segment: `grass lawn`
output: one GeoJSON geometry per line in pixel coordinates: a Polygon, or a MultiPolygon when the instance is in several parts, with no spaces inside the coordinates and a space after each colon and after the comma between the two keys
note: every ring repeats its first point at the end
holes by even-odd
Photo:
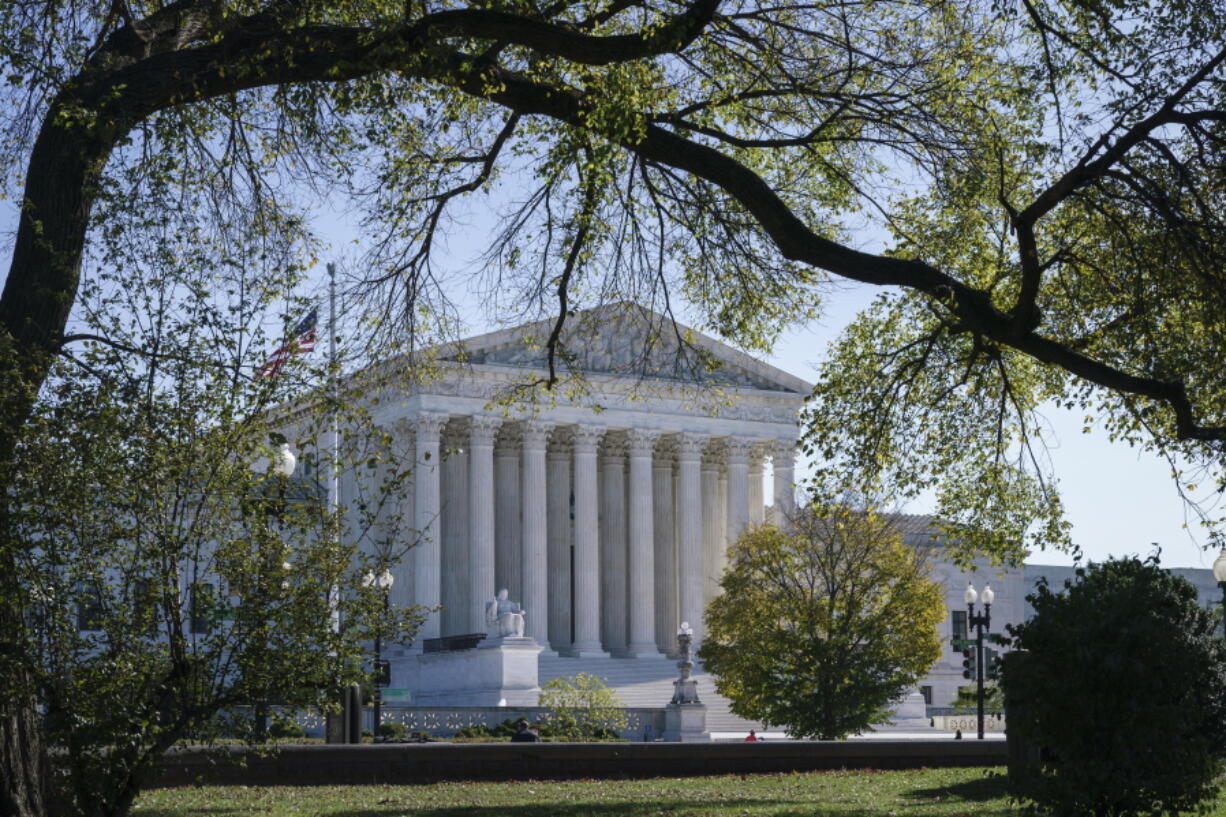
{"type": "Polygon", "coordinates": [[[508,817],[513,814],[534,817],[658,817],[749,817],[978,817],[1015,814],[1004,794],[1003,771],[974,768],[883,772],[837,772],[657,779],[653,780],[496,783],[446,783],[412,786],[246,787],[184,788],[146,792],[138,801],[135,813],[141,817],[194,817],[322,815],[444,817],[508,817]]]}

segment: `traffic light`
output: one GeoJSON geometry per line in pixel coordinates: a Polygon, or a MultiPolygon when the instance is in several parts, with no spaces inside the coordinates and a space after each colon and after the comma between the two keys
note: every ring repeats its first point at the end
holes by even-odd
{"type": "Polygon", "coordinates": [[[985,649],[985,677],[989,680],[994,681],[998,681],[1001,673],[1002,657],[998,651],[990,649],[985,649]]]}
{"type": "Polygon", "coordinates": [[[976,677],[976,661],[974,649],[967,649],[962,651],[963,659],[963,675],[964,679],[972,679],[976,677]]]}

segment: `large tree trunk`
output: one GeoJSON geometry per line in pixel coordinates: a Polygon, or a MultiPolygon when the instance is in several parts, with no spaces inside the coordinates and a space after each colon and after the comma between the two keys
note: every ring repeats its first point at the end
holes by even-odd
{"type": "MultiPolygon", "coordinates": [[[[46,767],[41,717],[38,710],[32,675],[25,666],[8,664],[0,678],[5,693],[0,701],[0,812],[5,817],[43,817],[46,813],[46,767]]],[[[0,651],[10,653],[19,646],[20,621],[14,621],[12,615],[19,612],[10,594],[12,582],[5,581],[0,593],[4,593],[4,601],[0,605],[0,633],[9,633],[15,637],[5,639],[0,651]]]]}
{"type": "MultiPolygon", "coordinates": [[[[103,128],[87,126],[58,103],[51,106],[31,155],[22,210],[10,270],[0,301],[0,485],[11,485],[18,442],[55,355],[57,345],[76,297],[81,256],[98,175],[115,141],[103,128]]],[[[0,817],[44,817],[47,813],[47,758],[32,662],[34,654],[24,622],[30,599],[18,581],[18,553],[26,546],[5,510],[0,507],[0,817]]]]}

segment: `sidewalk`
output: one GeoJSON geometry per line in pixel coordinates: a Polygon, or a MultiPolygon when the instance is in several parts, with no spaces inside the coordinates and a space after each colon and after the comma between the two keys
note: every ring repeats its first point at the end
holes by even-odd
{"type": "MultiPolygon", "coordinates": [[[[847,740],[859,741],[878,740],[955,740],[955,732],[947,732],[934,730],[919,732],[891,731],[872,732],[848,738],[847,740]]],[[[711,732],[712,741],[743,741],[747,733],[743,732],[711,732]]],[[[766,731],[757,733],[764,741],[790,741],[784,732],[766,731]]],[[[1002,741],[1006,738],[1004,732],[986,732],[984,739],[988,741],[1002,741]]],[[[963,740],[978,740],[973,731],[971,734],[963,733],[963,740]]]]}

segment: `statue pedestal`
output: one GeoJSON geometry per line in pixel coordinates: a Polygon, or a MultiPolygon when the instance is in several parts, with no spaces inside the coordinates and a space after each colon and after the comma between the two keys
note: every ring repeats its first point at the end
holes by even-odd
{"type": "Polygon", "coordinates": [[[485,638],[475,649],[420,654],[416,658],[419,682],[413,696],[414,706],[500,706],[521,707],[538,705],[540,689],[538,682],[538,656],[545,649],[530,637],[507,637],[485,638]]]}
{"type": "Polygon", "coordinates": [[[701,703],[689,703],[683,704],[671,703],[666,707],[663,740],[671,742],[708,742],[712,739],[706,728],[706,706],[701,703]]]}

